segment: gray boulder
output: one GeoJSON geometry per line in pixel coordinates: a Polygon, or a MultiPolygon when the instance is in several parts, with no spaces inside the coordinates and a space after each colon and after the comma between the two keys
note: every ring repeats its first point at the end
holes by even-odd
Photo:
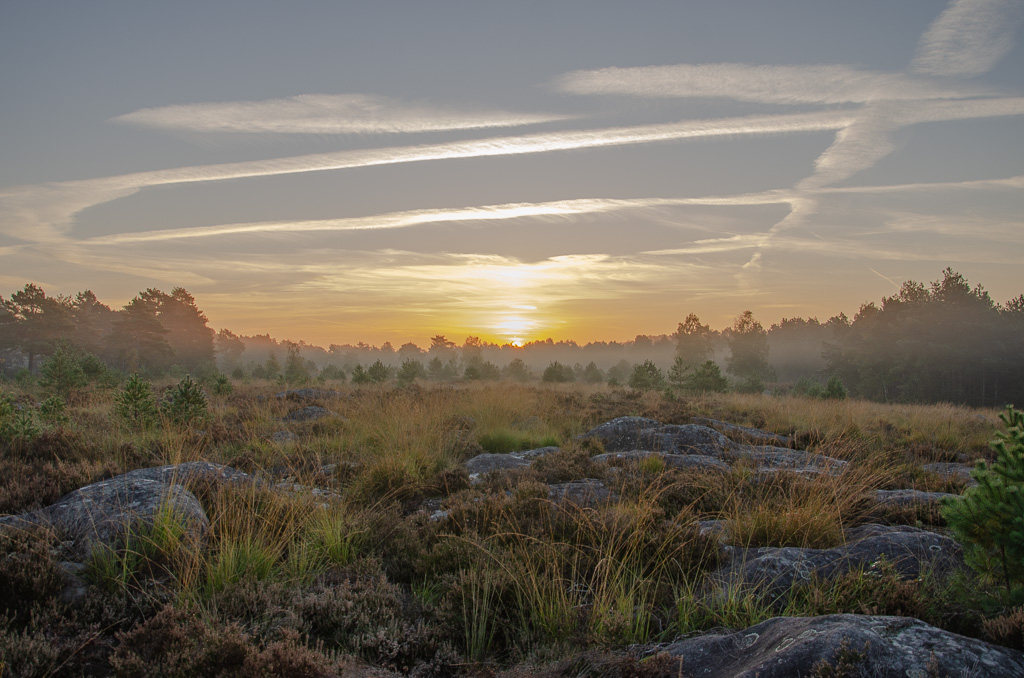
{"type": "Polygon", "coordinates": [[[789,678],[809,675],[816,667],[827,663],[836,668],[844,654],[852,672],[846,675],[885,678],[940,676],[982,676],[994,678],[1010,678],[1024,675],[1024,653],[938,629],[915,619],[886,616],[865,616],[844,614],[805,618],[779,617],[735,633],[707,634],[673,643],[664,650],[680,662],[665,676],[689,676],[695,678],[789,678]]]}
{"type": "Polygon", "coordinates": [[[919,507],[939,507],[944,498],[960,496],[951,493],[935,492],[928,492],[910,489],[900,489],[896,490],[876,490],[875,498],[879,505],[886,507],[906,508],[919,507]]]}
{"type": "Polygon", "coordinates": [[[247,474],[230,467],[206,461],[183,462],[184,463],[139,469],[126,473],[116,478],[141,479],[154,480],[167,483],[185,483],[200,479],[237,483],[248,482],[254,480],[247,474]]]}
{"type": "Polygon", "coordinates": [[[846,466],[847,462],[822,455],[805,451],[772,446],[741,446],[730,455],[738,460],[746,459],[751,461],[755,464],[759,472],[770,472],[787,471],[801,474],[816,475],[820,474],[839,475],[846,466]]]}
{"type": "Polygon", "coordinates": [[[548,495],[549,499],[558,504],[567,504],[579,507],[593,507],[608,503],[617,499],[617,495],[607,488],[599,479],[587,479],[550,485],[548,495]]]}
{"type": "Polygon", "coordinates": [[[560,451],[560,448],[556,446],[547,446],[545,447],[522,451],[508,453],[509,455],[518,459],[529,460],[534,460],[540,457],[555,453],[560,451]]]}
{"type": "Polygon", "coordinates": [[[793,442],[791,436],[772,433],[756,428],[740,426],[718,420],[701,417],[693,417],[692,423],[713,428],[724,434],[732,439],[755,445],[770,445],[784,447],[789,447],[793,442]]]}
{"type": "Polygon", "coordinates": [[[682,425],[665,425],[653,419],[641,417],[619,417],[596,427],[578,437],[579,440],[595,439],[600,441],[607,452],[624,452],[636,450],[658,451],[667,454],[706,454],[715,455],[731,449],[734,445],[727,437],[709,427],[692,424],[682,425]]]}
{"type": "Polygon", "coordinates": [[[139,473],[133,472],[72,491],[51,506],[3,522],[14,523],[21,521],[49,525],[69,540],[73,560],[84,562],[98,547],[121,548],[129,537],[140,534],[153,525],[158,516],[168,512],[187,529],[187,536],[200,543],[210,525],[201,504],[195,496],[181,485],[174,484],[139,473]]]}
{"type": "Polygon", "coordinates": [[[710,427],[693,424],[685,425],[665,425],[641,431],[638,436],[638,448],[659,451],[668,454],[698,454],[719,455],[733,448],[734,444],[727,437],[710,427]]]}
{"type": "Polygon", "coordinates": [[[520,468],[527,468],[532,464],[531,460],[517,457],[510,454],[500,454],[484,453],[472,458],[465,462],[465,466],[469,474],[470,483],[475,484],[481,482],[484,475],[493,471],[506,470],[520,468]]]}
{"type": "Polygon", "coordinates": [[[606,451],[625,451],[643,449],[639,442],[639,436],[642,431],[662,426],[657,420],[641,417],[619,417],[602,424],[579,436],[579,440],[594,439],[599,440],[606,451]]]}
{"type": "Polygon", "coordinates": [[[926,569],[940,576],[949,574],[964,566],[962,548],[951,538],[909,526],[867,525],[848,531],[847,544],[830,549],[817,549],[790,547],[734,548],[732,562],[717,572],[714,579],[728,585],[757,586],[774,595],[783,595],[793,586],[817,577],[823,579],[832,579],[852,571],[879,572],[881,558],[887,560],[899,575],[914,579],[926,569]]]}

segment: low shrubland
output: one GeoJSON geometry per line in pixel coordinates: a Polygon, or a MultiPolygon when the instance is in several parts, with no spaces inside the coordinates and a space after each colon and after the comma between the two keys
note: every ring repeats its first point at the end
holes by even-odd
{"type": "MultiPolygon", "coordinates": [[[[780,547],[829,548],[842,544],[847,529],[880,519],[870,498],[879,489],[962,490],[963,483],[921,469],[924,463],[995,458],[988,444],[998,424],[997,412],[949,406],[884,405],[855,400],[709,393],[686,396],[589,384],[468,383],[460,386],[350,386],[304,403],[275,396],[275,384],[258,380],[204,388],[190,379],[151,384],[134,377],[120,385],[69,393],[60,417],[42,415],[43,392],[7,385],[0,398],[0,513],[14,514],[39,509],[78,487],[137,468],[202,459],[232,466],[260,482],[234,483],[202,477],[182,479],[206,512],[210,526],[198,539],[170,505],[149,525],[108,548],[94,550],[81,573],[87,590],[72,602],[64,592],[60,535],[41,529],[0,529],[0,675],[331,675],[367,665],[398,673],[490,675],[506,665],[546,666],[553,676],[583,665],[615,675],[643,675],[658,662],[643,662],[623,649],[719,627],[742,628],[780,614],[813,615],[841,612],[914,616],[944,628],[1014,646],[1023,644],[1020,588],[1007,585],[1006,568],[905,579],[885,563],[832,580],[810,580],[783,600],[737,582],[709,595],[708,577],[725,559],[716,529],[725,531],[733,548],[780,547]],[[833,474],[776,473],[769,479],[741,461],[727,470],[671,468],[660,457],[595,463],[601,444],[576,438],[589,428],[621,415],[648,416],[670,424],[706,417],[792,436],[795,446],[851,463],[833,474]],[[483,452],[501,454],[548,446],[561,448],[526,467],[470,481],[463,462],[483,452]],[[584,479],[600,480],[617,502],[563,502],[552,497],[551,485],[584,479]],[[332,412],[323,419],[285,421],[286,415],[312,403],[332,412]]],[[[917,524],[919,516],[880,518],[917,524]]],[[[926,524],[945,530],[940,514],[926,524]]]]}

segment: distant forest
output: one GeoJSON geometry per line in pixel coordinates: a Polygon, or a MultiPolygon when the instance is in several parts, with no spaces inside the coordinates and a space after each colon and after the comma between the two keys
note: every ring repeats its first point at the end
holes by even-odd
{"type": "Polygon", "coordinates": [[[521,347],[488,343],[470,335],[460,345],[440,334],[431,338],[428,346],[347,344],[318,347],[299,341],[279,341],[267,335],[240,336],[227,329],[213,330],[190,292],[178,286],[169,293],[147,288],[117,311],[103,304],[88,289],[71,297],[49,295],[32,283],[0,300],[0,374],[6,379],[31,378],[56,356],[74,355],[88,371],[107,370],[121,375],[136,372],[149,376],[192,374],[203,377],[224,373],[238,379],[269,379],[291,384],[349,380],[355,383],[516,379],[524,380],[608,382],[639,387],[679,387],[701,390],[743,390],[821,394],[827,381],[854,396],[885,402],[948,402],[982,407],[1024,403],[1024,293],[1004,304],[996,303],[980,285],[972,287],[962,275],[948,268],[931,284],[908,281],[891,297],[863,304],[852,320],[841,313],[821,323],[817,318],[787,318],[765,329],[748,310],[731,327],[715,331],[690,313],[671,335],[639,335],[627,342],[533,341],[521,347]]]}

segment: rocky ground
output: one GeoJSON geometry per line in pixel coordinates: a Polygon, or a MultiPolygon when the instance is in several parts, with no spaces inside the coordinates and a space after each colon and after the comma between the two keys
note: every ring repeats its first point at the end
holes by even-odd
{"type": "MultiPolygon", "coordinates": [[[[804,675],[924,676],[1024,676],[1024,653],[931,626],[911,617],[833,614],[814,617],[777,617],[748,628],[707,633],[660,644],[641,644],[628,650],[650,675],[765,678],[804,675]]],[[[203,549],[211,523],[201,502],[190,489],[198,481],[233,484],[254,484],[279,493],[306,493],[328,503],[336,496],[336,488],[305,486],[268,475],[254,476],[217,463],[194,462],[135,470],[76,490],[52,505],[30,513],[0,517],[0,524],[11,530],[43,525],[59,534],[58,558],[64,578],[63,603],[73,605],[87,597],[88,585],[81,573],[97,547],[116,549],[128,534],[139,533],[152,526],[161,512],[174,511],[195,549],[203,549]]],[[[810,478],[839,476],[853,463],[798,449],[790,437],[705,418],[686,424],[667,424],[644,417],[619,417],[593,428],[573,442],[594,451],[589,461],[605,469],[600,478],[579,477],[548,485],[547,496],[552,504],[599,508],[620,501],[612,479],[629,464],[654,463],[658,468],[725,474],[743,467],[753,483],[770,482],[781,473],[810,478]]],[[[867,521],[843,530],[839,545],[828,548],[749,546],[730,533],[728,520],[703,520],[699,530],[718,541],[720,565],[694,595],[710,601],[737,589],[757,590],[780,605],[805,581],[828,582],[855,572],[868,573],[884,568],[888,576],[912,580],[923,576],[946,577],[965,568],[961,546],[940,529],[867,521]]],[[[478,454],[463,463],[471,485],[495,484],[502,474],[520,472],[561,451],[556,446],[498,454],[478,454]]],[[[888,517],[894,508],[918,513],[935,509],[949,493],[898,489],[876,490],[867,514],[888,517]]],[[[438,525],[452,520],[451,499],[429,499],[417,509],[438,525]]],[[[943,462],[924,470],[970,483],[970,467],[943,462]]],[[[305,421],[336,415],[326,408],[309,405],[295,410],[286,420],[305,421]]],[[[300,402],[321,393],[278,394],[300,402]]],[[[291,444],[294,435],[283,432],[273,438],[279,445],[291,444]]]]}

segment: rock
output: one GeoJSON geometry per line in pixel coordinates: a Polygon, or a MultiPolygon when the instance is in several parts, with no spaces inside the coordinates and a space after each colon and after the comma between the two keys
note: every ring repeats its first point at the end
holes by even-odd
{"type": "Polygon", "coordinates": [[[630,451],[602,453],[590,458],[594,461],[602,462],[625,461],[637,461],[652,456],[658,457],[670,468],[707,470],[708,469],[726,472],[730,469],[728,464],[712,456],[695,454],[690,455],[666,454],[645,450],[634,450],[630,451]]]}
{"type": "Polygon", "coordinates": [[[270,441],[281,445],[295,442],[300,438],[295,433],[285,430],[274,432],[269,438],[270,441]]]}
{"type": "Polygon", "coordinates": [[[732,448],[734,444],[722,434],[709,427],[692,424],[684,425],[664,425],[654,419],[639,417],[619,417],[596,427],[578,437],[579,440],[594,439],[600,440],[606,452],[624,452],[638,450],[656,451],[668,454],[685,454],[692,453],[716,455],[732,448]]]}
{"type": "Polygon", "coordinates": [[[322,419],[327,417],[338,416],[336,413],[326,408],[318,406],[307,406],[303,408],[292,412],[284,417],[284,421],[313,421],[322,419]]]}
{"type": "Polygon", "coordinates": [[[782,595],[793,586],[814,577],[832,579],[852,571],[878,571],[880,558],[884,557],[899,575],[914,579],[926,569],[942,577],[963,566],[962,548],[949,537],[908,526],[867,525],[848,531],[848,544],[830,549],[815,549],[791,547],[769,547],[746,549],[734,549],[734,561],[717,572],[714,578],[726,584],[756,585],[776,595],[782,595]]]}
{"type": "Polygon", "coordinates": [[[304,388],[283,391],[274,395],[279,399],[285,399],[298,401],[313,400],[338,399],[346,397],[345,394],[335,390],[312,388],[304,388]]]}
{"type": "Polygon", "coordinates": [[[712,535],[716,536],[719,540],[723,541],[727,539],[727,521],[716,519],[698,520],[699,535],[703,537],[712,535]]]}
{"type": "Polygon", "coordinates": [[[928,472],[935,473],[947,480],[953,480],[962,481],[967,486],[974,486],[979,483],[971,476],[971,472],[975,467],[963,464],[938,462],[940,463],[934,463],[924,464],[923,469],[928,472]]]}
{"type": "Polygon", "coordinates": [[[839,475],[846,466],[847,462],[822,455],[805,451],[771,446],[741,446],[732,454],[738,459],[747,459],[756,463],[758,472],[767,472],[771,473],[781,471],[815,475],[824,473],[830,475],[839,475]]]}
{"type": "Polygon", "coordinates": [[[606,451],[625,451],[642,449],[638,443],[640,431],[662,426],[657,420],[641,417],[619,417],[602,424],[579,436],[578,440],[595,439],[600,441],[606,451]]]}
{"type": "Polygon", "coordinates": [[[510,454],[498,454],[484,453],[472,458],[465,462],[465,466],[469,474],[471,485],[482,481],[484,475],[493,471],[521,468],[528,468],[532,462],[528,459],[519,458],[510,454]]]}
{"type": "Polygon", "coordinates": [[[734,444],[727,437],[710,427],[693,424],[685,425],[663,425],[656,428],[645,429],[639,433],[637,449],[660,451],[667,454],[698,454],[719,455],[733,448],[734,444]]]}
{"type": "Polygon", "coordinates": [[[198,479],[210,479],[218,481],[238,483],[253,481],[252,477],[245,473],[224,465],[203,461],[194,461],[179,464],[145,468],[131,471],[115,478],[143,479],[154,480],[167,483],[184,483],[198,479]]]}
{"type": "Polygon", "coordinates": [[[85,563],[80,563],[69,561],[61,561],[58,565],[64,580],[64,587],[61,594],[61,601],[68,604],[73,604],[81,600],[87,595],[88,585],[84,578],[86,567],[85,563]]]}
{"type": "Polygon", "coordinates": [[[875,495],[876,501],[883,507],[909,508],[914,507],[939,507],[944,498],[960,496],[955,494],[939,492],[928,492],[910,489],[899,489],[895,490],[876,490],[875,495]]]}
{"type": "Polygon", "coordinates": [[[680,660],[665,677],[680,675],[705,678],[787,678],[810,675],[817,665],[828,663],[835,668],[841,655],[856,658],[849,653],[863,653],[863,658],[852,674],[830,673],[826,675],[854,675],[884,678],[924,678],[928,676],[985,676],[989,678],[1010,678],[1024,675],[1024,653],[948,632],[911,618],[841,614],[818,617],[778,617],[735,633],[708,634],[672,643],[664,651],[680,660]]]}
{"type": "Polygon", "coordinates": [[[545,446],[547,447],[538,448],[524,451],[512,452],[509,455],[518,459],[529,460],[533,460],[546,455],[555,453],[560,451],[560,448],[556,446],[545,446]]]}
{"type": "Polygon", "coordinates": [[[770,445],[784,447],[789,447],[794,442],[790,436],[771,433],[760,429],[735,425],[727,422],[701,417],[693,417],[692,423],[710,427],[715,429],[729,437],[746,443],[758,445],[770,445]]]}
{"type": "Polygon", "coordinates": [[[557,504],[569,504],[581,507],[592,507],[614,501],[618,497],[606,487],[600,480],[590,478],[566,483],[552,484],[549,488],[548,497],[557,504]]]}
{"type": "Polygon", "coordinates": [[[181,485],[147,477],[143,473],[132,472],[73,491],[54,504],[34,513],[40,518],[69,537],[77,560],[83,563],[97,547],[119,548],[130,535],[138,534],[153,524],[156,517],[165,511],[171,511],[185,527],[190,537],[198,543],[206,533],[209,523],[201,504],[195,496],[181,485]]]}

